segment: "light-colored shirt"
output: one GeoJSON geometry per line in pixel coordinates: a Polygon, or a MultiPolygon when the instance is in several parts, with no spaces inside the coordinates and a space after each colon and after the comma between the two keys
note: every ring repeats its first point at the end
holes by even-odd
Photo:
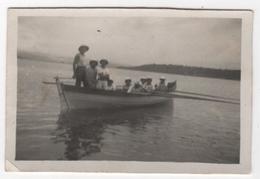
{"type": "Polygon", "coordinates": [[[110,73],[109,69],[105,67],[106,68],[98,67],[97,70],[98,79],[101,80],[108,80],[110,73]]]}
{"type": "Polygon", "coordinates": [[[74,63],[78,66],[88,66],[90,59],[87,58],[86,55],[83,55],[79,53],[75,56],[74,61],[74,63]]]}
{"type": "Polygon", "coordinates": [[[116,88],[114,88],[114,85],[113,85],[109,86],[106,86],[105,90],[112,91],[116,88]]]}
{"type": "Polygon", "coordinates": [[[147,84],[146,82],[142,83],[141,81],[141,85],[144,89],[147,84]]]}
{"type": "Polygon", "coordinates": [[[134,84],[132,85],[128,88],[127,93],[135,93],[144,92],[143,89],[145,89],[141,86],[140,86],[136,88],[134,84]]]}
{"type": "Polygon", "coordinates": [[[131,85],[130,85],[123,85],[122,89],[124,90],[122,91],[127,91],[128,93],[129,89],[130,91],[133,86],[131,85]]]}
{"type": "Polygon", "coordinates": [[[145,87],[144,87],[147,92],[152,92],[154,89],[152,84],[146,84],[145,87]]]}

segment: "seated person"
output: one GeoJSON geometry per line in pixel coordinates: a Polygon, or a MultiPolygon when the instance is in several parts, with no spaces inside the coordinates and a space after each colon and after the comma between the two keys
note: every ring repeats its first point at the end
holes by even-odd
{"type": "Polygon", "coordinates": [[[129,89],[132,85],[132,81],[128,76],[125,80],[125,84],[123,86],[123,91],[128,91],[129,89]]]}
{"type": "Polygon", "coordinates": [[[140,82],[136,82],[133,86],[128,89],[127,93],[143,93],[144,92],[143,89],[142,84],[141,86],[140,82]]]}
{"type": "Polygon", "coordinates": [[[154,89],[152,83],[152,78],[147,78],[146,80],[146,84],[144,88],[146,92],[152,92],[154,89]]]}
{"type": "Polygon", "coordinates": [[[145,88],[147,80],[145,77],[143,77],[139,80],[141,81],[141,86],[142,84],[143,88],[145,88]]]}
{"type": "Polygon", "coordinates": [[[160,81],[158,85],[156,85],[155,89],[156,91],[167,92],[168,90],[166,83],[166,80],[164,76],[162,76],[161,78],[160,76],[160,81]]]}
{"type": "Polygon", "coordinates": [[[115,90],[114,89],[113,82],[113,80],[109,79],[107,83],[107,85],[106,90],[111,91],[115,90]]]}
{"type": "Polygon", "coordinates": [[[90,60],[89,65],[86,70],[86,77],[87,83],[89,88],[94,89],[96,88],[97,80],[97,70],[96,68],[98,64],[98,62],[94,60],[90,60]]]}

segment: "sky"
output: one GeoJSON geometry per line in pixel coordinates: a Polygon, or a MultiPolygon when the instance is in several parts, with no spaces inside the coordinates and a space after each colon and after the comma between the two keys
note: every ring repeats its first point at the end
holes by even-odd
{"type": "Polygon", "coordinates": [[[241,41],[241,19],[215,18],[200,18],[152,17],[37,17],[33,17],[19,17],[18,22],[18,51],[23,51],[35,53],[41,53],[56,57],[65,57],[72,60],[77,52],[80,45],[87,45],[91,48],[86,54],[89,58],[99,60],[102,58],[108,59],[111,63],[134,66],[153,63],[160,64],[172,64],[227,69],[240,69],[241,41]]]}

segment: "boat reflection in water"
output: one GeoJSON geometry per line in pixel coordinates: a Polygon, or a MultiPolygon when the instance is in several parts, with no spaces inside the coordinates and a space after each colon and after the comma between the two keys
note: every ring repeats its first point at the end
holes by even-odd
{"type": "MultiPolygon", "coordinates": [[[[113,160],[113,157],[106,157],[102,154],[107,152],[105,146],[108,144],[111,137],[111,131],[114,129],[112,141],[114,137],[121,138],[126,144],[130,138],[126,136],[130,133],[132,135],[141,135],[139,131],[145,132],[145,128],[151,125],[159,126],[160,120],[173,120],[173,100],[169,101],[169,102],[161,104],[139,108],[100,110],[74,110],[60,113],[58,122],[58,126],[55,132],[54,143],[65,143],[65,148],[64,159],[71,160],[86,160],[90,158],[93,160],[104,160],[108,159],[113,160]],[[94,154],[100,154],[96,158],[94,154]],[[123,134],[127,133],[127,135],[123,134]]],[[[119,140],[112,142],[119,146],[113,146],[117,151],[124,145],[119,140]]],[[[147,131],[151,133],[151,130],[147,131]]],[[[137,138],[140,136],[134,136],[137,138]]]]}

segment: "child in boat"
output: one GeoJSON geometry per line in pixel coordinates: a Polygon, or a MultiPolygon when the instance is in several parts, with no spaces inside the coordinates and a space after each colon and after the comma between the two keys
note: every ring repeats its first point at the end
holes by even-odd
{"type": "Polygon", "coordinates": [[[131,78],[127,77],[125,80],[125,84],[123,86],[123,91],[126,91],[127,92],[132,85],[132,81],[131,78]]]}
{"type": "Polygon", "coordinates": [[[98,64],[99,63],[95,60],[90,60],[89,65],[89,67],[87,67],[86,72],[86,77],[87,83],[89,88],[94,89],[96,88],[97,82],[97,70],[96,68],[98,64]]]}
{"type": "Polygon", "coordinates": [[[143,89],[142,84],[141,86],[140,82],[137,82],[133,85],[135,86],[130,87],[127,92],[128,93],[143,93],[144,92],[143,89]]]}
{"type": "Polygon", "coordinates": [[[113,85],[113,80],[109,79],[107,85],[106,90],[111,91],[113,91],[115,89],[113,85]]]}
{"type": "Polygon", "coordinates": [[[140,80],[141,84],[143,87],[144,88],[145,88],[147,80],[145,77],[142,77],[140,80]]]}
{"type": "Polygon", "coordinates": [[[160,81],[158,85],[156,85],[155,89],[156,91],[167,92],[168,90],[166,83],[166,79],[163,75],[161,78],[160,76],[160,81]]]}
{"type": "Polygon", "coordinates": [[[79,53],[75,55],[73,63],[73,78],[76,78],[76,83],[74,84],[78,87],[80,87],[83,82],[84,87],[88,86],[87,85],[86,76],[86,65],[87,65],[89,60],[86,56],[85,54],[89,49],[89,47],[85,45],[81,45],[78,49],[79,53]]]}
{"type": "Polygon", "coordinates": [[[145,90],[147,83],[147,78],[143,77],[140,78],[140,83],[142,87],[142,92],[146,92],[146,88],[145,90]]]}
{"type": "Polygon", "coordinates": [[[100,66],[97,70],[97,77],[98,79],[97,84],[97,88],[100,89],[104,89],[104,91],[107,87],[108,81],[110,78],[110,73],[108,67],[107,69],[108,62],[109,61],[105,59],[101,59],[100,62],[100,66]]]}
{"type": "Polygon", "coordinates": [[[152,78],[147,78],[146,80],[146,84],[144,88],[146,92],[152,92],[154,89],[152,83],[152,78]]]}

